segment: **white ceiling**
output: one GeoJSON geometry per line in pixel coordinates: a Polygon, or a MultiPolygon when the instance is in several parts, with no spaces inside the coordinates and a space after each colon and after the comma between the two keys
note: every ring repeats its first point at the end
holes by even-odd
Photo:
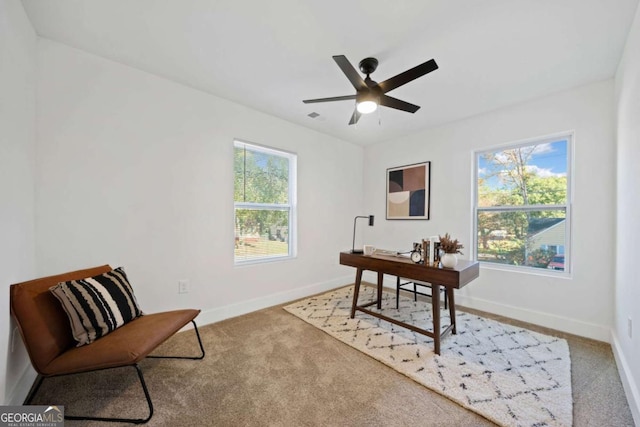
{"type": "Polygon", "coordinates": [[[295,123],[355,143],[364,145],[397,138],[423,129],[552,93],[614,76],[635,11],[639,0],[274,0],[270,1],[252,0],[23,0],[24,8],[39,35],[225,98],[295,123]],[[303,99],[354,94],[354,89],[332,59],[332,55],[345,55],[357,70],[359,60],[372,55],[381,62],[372,78],[379,82],[434,57],[441,68],[388,94],[422,107],[415,115],[382,107],[379,113],[363,116],[357,126],[347,126],[354,107],[353,101],[303,105],[303,99]],[[314,120],[306,115],[315,111],[321,115],[314,120]]]}

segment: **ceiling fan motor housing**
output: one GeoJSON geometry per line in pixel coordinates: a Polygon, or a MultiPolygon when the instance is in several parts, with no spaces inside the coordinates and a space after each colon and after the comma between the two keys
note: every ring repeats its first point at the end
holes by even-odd
{"type": "Polygon", "coordinates": [[[369,57],[360,61],[359,65],[359,69],[360,69],[362,73],[366,74],[367,76],[372,73],[376,70],[378,65],[378,60],[375,58],[369,57]]]}

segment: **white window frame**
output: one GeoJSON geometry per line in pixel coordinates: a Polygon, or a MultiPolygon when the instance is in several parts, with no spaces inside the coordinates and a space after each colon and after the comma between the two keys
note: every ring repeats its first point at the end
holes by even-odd
{"type": "Polygon", "coordinates": [[[474,168],[472,180],[473,184],[473,200],[472,235],[473,247],[472,252],[474,261],[478,261],[478,212],[494,212],[517,211],[565,210],[565,243],[564,247],[565,263],[565,271],[551,270],[528,266],[520,266],[480,261],[481,266],[497,270],[513,271],[532,274],[571,277],[572,273],[572,231],[571,220],[572,216],[573,172],[573,160],[574,140],[575,136],[573,131],[568,131],[555,134],[522,140],[479,150],[473,151],[473,164],[474,168]],[[528,205],[516,206],[512,205],[492,207],[478,207],[478,179],[479,159],[483,154],[547,143],[556,142],[563,139],[567,141],[566,153],[567,157],[567,191],[566,204],[560,205],[528,205]]]}
{"type": "MultiPolygon", "coordinates": [[[[255,264],[292,259],[297,256],[297,154],[290,152],[240,140],[234,138],[234,153],[236,148],[242,148],[263,153],[287,158],[289,163],[288,190],[288,203],[284,204],[259,203],[251,202],[236,202],[234,197],[234,265],[238,266],[242,265],[255,264]],[[268,256],[251,259],[247,259],[237,260],[235,254],[235,239],[236,211],[239,209],[248,209],[281,210],[289,212],[288,249],[288,254],[268,256]]],[[[233,167],[234,180],[235,178],[235,167],[233,167]]]]}

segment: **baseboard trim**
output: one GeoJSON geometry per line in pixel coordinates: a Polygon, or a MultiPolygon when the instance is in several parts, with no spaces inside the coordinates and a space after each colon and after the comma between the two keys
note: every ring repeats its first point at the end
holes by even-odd
{"type": "MultiPolygon", "coordinates": [[[[604,326],[570,318],[509,305],[498,303],[484,299],[465,296],[456,292],[456,304],[461,306],[507,317],[513,319],[557,330],[579,336],[609,343],[611,336],[611,331],[609,327],[604,326]]],[[[383,283],[384,287],[395,290],[396,284],[395,279],[385,277],[383,283]]],[[[365,271],[363,278],[373,283],[377,283],[377,274],[365,271]]]]}
{"type": "Polygon", "coordinates": [[[353,275],[343,277],[298,288],[236,303],[204,311],[197,318],[198,325],[204,325],[213,323],[230,318],[235,317],[255,311],[302,298],[334,289],[338,287],[353,283],[353,275]]]}
{"type": "Polygon", "coordinates": [[[640,391],[632,375],[629,365],[620,345],[618,337],[614,329],[611,332],[611,344],[614,356],[617,366],[619,374],[635,424],[640,426],[640,391]]]}
{"type": "Polygon", "coordinates": [[[5,405],[12,406],[21,406],[26,398],[31,388],[37,377],[37,373],[29,363],[25,368],[20,378],[9,395],[6,399],[5,405]]]}
{"type": "Polygon", "coordinates": [[[610,328],[604,326],[570,318],[523,308],[498,303],[483,299],[457,295],[456,298],[456,303],[462,306],[499,315],[568,333],[575,335],[609,343],[611,335],[610,328]]]}

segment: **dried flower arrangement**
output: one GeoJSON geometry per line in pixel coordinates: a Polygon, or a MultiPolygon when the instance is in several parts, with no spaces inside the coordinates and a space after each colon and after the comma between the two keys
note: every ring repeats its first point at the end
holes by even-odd
{"type": "Polygon", "coordinates": [[[440,242],[440,248],[443,252],[453,254],[463,254],[460,250],[465,247],[460,243],[459,243],[458,239],[452,239],[448,233],[443,236],[439,236],[440,242]]]}

